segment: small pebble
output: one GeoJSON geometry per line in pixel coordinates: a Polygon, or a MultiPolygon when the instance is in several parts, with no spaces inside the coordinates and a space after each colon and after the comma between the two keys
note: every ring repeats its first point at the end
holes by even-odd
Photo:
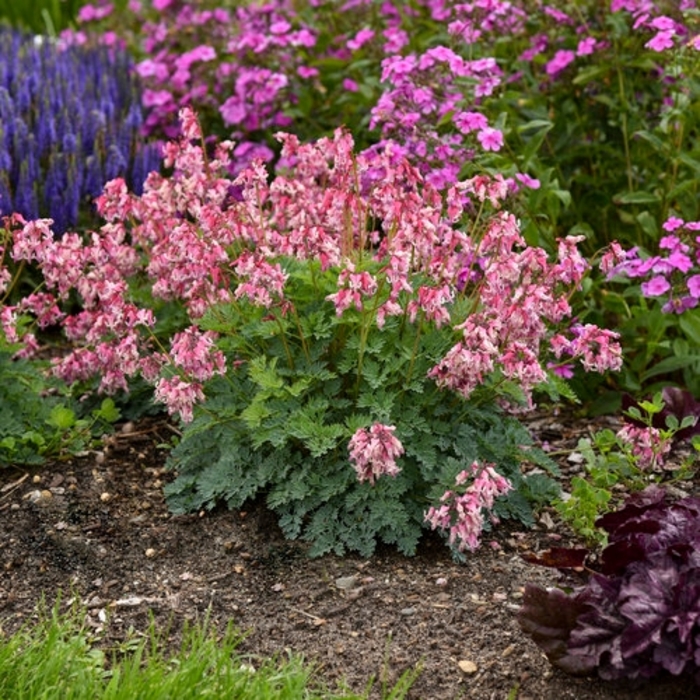
{"type": "Polygon", "coordinates": [[[349,590],[355,587],[358,581],[359,576],[355,575],[351,575],[353,576],[340,577],[335,580],[336,587],[342,590],[349,590]]]}
{"type": "Polygon", "coordinates": [[[155,556],[156,552],[157,551],[153,548],[149,548],[145,550],[145,555],[146,557],[151,558],[155,556]]]}
{"type": "Polygon", "coordinates": [[[477,665],[473,662],[469,660],[463,659],[458,662],[458,665],[461,671],[466,674],[469,675],[476,673],[477,669],[477,665]]]}

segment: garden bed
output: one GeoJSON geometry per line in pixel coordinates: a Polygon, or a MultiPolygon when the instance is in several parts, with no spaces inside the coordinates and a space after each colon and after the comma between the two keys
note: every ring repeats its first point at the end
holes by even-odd
{"type": "MultiPolygon", "coordinates": [[[[691,679],[663,677],[642,686],[571,677],[553,669],[537,647],[520,631],[516,618],[525,582],[565,583],[568,577],[524,562],[522,555],[572,543],[552,512],[530,531],[513,530],[506,524],[485,535],[484,545],[463,564],[455,563],[438,535],[426,535],[415,558],[406,558],[389,548],[382,548],[371,558],[327,556],[309,560],[303,544],[285,541],[262,503],[253,504],[243,512],[221,510],[182,517],[167,512],[161,485],[171,477],[163,468],[166,452],[157,447],[171,439],[171,428],[162,420],[129,426],[110,440],[106,450],[32,471],[8,468],[0,473],[0,535],[4,544],[0,572],[0,625],[5,635],[34,618],[40,599],[51,602],[60,594],[65,607],[75,598],[87,605],[86,621],[101,646],[115,648],[131,636],[146,634],[151,614],[160,629],[168,628],[175,646],[184,622],[209,618],[222,629],[231,620],[247,635],[239,650],[255,658],[293,651],[316,663],[325,681],[345,680],[358,693],[374,675],[376,697],[385,681],[390,688],[407,669],[423,668],[408,697],[435,700],[459,698],[517,698],[521,699],[666,698],[689,697],[695,692],[691,679]]],[[[556,447],[573,447],[586,426],[543,416],[532,424],[556,447]]]]}

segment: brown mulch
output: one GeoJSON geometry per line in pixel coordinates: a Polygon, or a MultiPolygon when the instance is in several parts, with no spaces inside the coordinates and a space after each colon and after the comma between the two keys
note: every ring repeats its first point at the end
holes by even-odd
{"type": "MultiPolygon", "coordinates": [[[[595,678],[572,678],[552,668],[536,646],[520,630],[515,619],[525,582],[577,583],[555,570],[534,567],[522,560],[525,553],[576,543],[549,513],[536,528],[526,532],[505,524],[485,537],[484,546],[462,565],[454,562],[439,536],[427,534],[416,557],[406,558],[386,547],[367,560],[356,556],[309,559],[302,544],[283,540],[271,515],[257,502],[244,511],[218,511],[182,517],[168,513],[161,487],[170,476],[163,468],[167,453],[158,446],[169,441],[172,433],[163,421],[148,421],[116,434],[102,451],[34,470],[0,468],[0,636],[36,618],[37,604],[43,596],[49,603],[61,595],[64,607],[76,598],[87,606],[87,622],[108,647],[148,629],[150,614],[162,629],[169,626],[174,644],[183,622],[209,619],[222,629],[230,621],[247,634],[238,650],[252,659],[294,652],[314,662],[327,685],[343,678],[354,691],[362,692],[372,676],[377,698],[384,683],[391,685],[408,669],[423,668],[408,697],[429,700],[475,699],[586,700],[606,698],[666,700],[697,696],[698,691],[688,679],[663,678],[637,686],[626,683],[607,683],[595,678]]],[[[573,447],[583,430],[567,428],[549,416],[532,423],[556,447],[573,447]]]]}

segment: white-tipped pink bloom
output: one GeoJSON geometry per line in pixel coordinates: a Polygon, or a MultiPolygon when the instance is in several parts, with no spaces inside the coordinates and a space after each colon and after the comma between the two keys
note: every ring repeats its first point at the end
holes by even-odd
{"type": "Polygon", "coordinates": [[[496,472],[493,465],[488,464],[480,465],[475,460],[470,468],[459,473],[455,479],[456,487],[462,487],[469,479],[473,478],[472,482],[461,494],[450,490],[446,491],[440,499],[441,504],[438,508],[432,507],[425,513],[425,521],[434,529],[441,529],[449,533],[448,538],[450,546],[455,546],[460,551],[468,550],[473,551],[479,547],[484,521],[483,511],[492,509],[496,498],[511,491],[513,487],[510,481],[496,472]]]}
{"type": "Polygon", "coordinates": [[[394,436],[395,426],[389,426],[379,423],[375,423],[368,429],[358,429],[349,442],[350,459],[357,473],[358,479],[361,482],[368,480],[372,485],[378,477],[385,475],[395,476],[401,472],[395,460],[404,453],[403,444],[394,436]]]}
{"type": "Polygon", "coordinates": [[[183,331],[174,335],[171,341],[171,356],[174,364],[185,372],[191,377],[201,382],[208,380],[216,374],[221,375],[225,373],[225,358],[222,352],[216,349],[215,344],[217,334],[211,331],[202,332],[197,326],[191,326],[183,331]]]}
{"type": "Polygon", "coordinates": [[[616,434],[617,438],[628,445],[630,453],[636,460],[638,467],[643,470],[653,470],[663,468],[666,456],[670,452],[672,444],[672,437],[664,438],[660,430],[651,426],[637,426],[626,423],[616,434]]]}
{"type": "Polygon", "coordinates": [[[156,402],[164,403],[170,415],[178,414],[183,422],[187,423],[193,421],[193,408],[195,404],[204,401],[205,397],[201,385],[197,382],[187,382],[176,376],[169,378],[160,378],[155,385],[154,397],[156,402]]]}

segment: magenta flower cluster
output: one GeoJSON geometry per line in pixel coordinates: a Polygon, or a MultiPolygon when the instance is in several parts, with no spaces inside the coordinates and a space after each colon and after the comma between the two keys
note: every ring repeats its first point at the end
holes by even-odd
{"type": "Polygon", "coordinates": [[[608,277],[622,276],[641,280],[641,291],[644,296],[663,300],[662,310],[667,313],[681,314],[685,311],[697,307],[700,296],[700,232],[700,221],[686,221],[673,215],[661,226],[666,233],[658,243],[659,251],[656,255],[646,255],[638,248],[619,253],[620,261],[609,269],[608,277]]]}
{"type": "MultiPolygon", "coordinates": [[[[358,138],[368,125],[373,130],[366,136],[376,149],[388,148],[406,157],[438,188],[456,183],[476,154],[501,152],[507,141],[503,128],[495,123],[494,99],[511,86],[517,88],[527,75],[541,82],[542,91],[571,78],[574,69],[591,67],[611,45],[599,27],[605,24],[605,17],[586,17],[551,4],[493,0],[465,3],[442,0],[419,0],[407,11],[398,3],[352,0],[341,4],[319,1],[311,4],[312,13],[303,13],[291,0],[276,0],[264,3],[250,3],[235,9],[206,9],[194,2],[157,2],[152,9],[135,2],[119,17],[122,39],[143,57],[136,69],[145,85],[146,130],[172,137],[177,133],[177,112],[184,106],[193,106],[220,134],[237,139],[236,173],[258,156],[270,162],[274,155],[264,135],[277,127],[304,134],[317,115],[304,112],[334,99],[349,113],[342,118],[358,138]],[[410,34],[423,21],[438,27],[447,41],[416,52],[410,34]],[[509,64],[497,55],[498,40],[506,35],[520,56],[509,64]],[[300,106],[300,99],[311,99],[311,106],[300,106]]],[[[678,48],[692,39],[687,18],[695,3],[684,0],[669,10],[645,0],[617,0],[598,10],[622,16],[652,54],[678,48]]],[[[81,10],[82,31],[65,35],[65,41],[89,41],[95,38],[90,32],[112,17],[112,4],[106,1],[81,10]]],[[[673,82],[671,74],[661,84],[673,82]]],[[[118,41],[110,32],[109,42],[118,41]]]]}

